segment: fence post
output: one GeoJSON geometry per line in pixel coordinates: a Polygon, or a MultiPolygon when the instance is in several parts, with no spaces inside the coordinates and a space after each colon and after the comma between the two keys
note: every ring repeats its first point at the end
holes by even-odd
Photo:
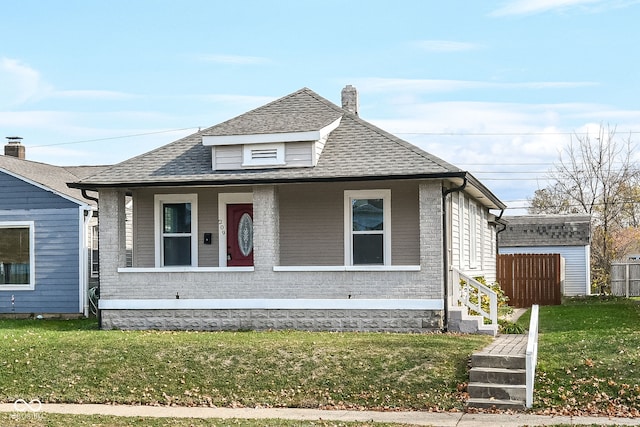
{"type": "Polygon", "coordinates": [[[630,266],[628,262],[625,266],[625,297],[629,299],[630,289],[630,266]]]}

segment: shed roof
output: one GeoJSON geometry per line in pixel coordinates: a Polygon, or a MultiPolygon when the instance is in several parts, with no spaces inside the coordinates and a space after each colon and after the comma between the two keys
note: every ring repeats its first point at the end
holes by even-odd
{"type": "Polygon", "coordinates": [[[522,216],[508,216],[502,217],[507,224],[505,229],[498,234],[498,247],[528,247],[551,246],[585,246],[590,244],[590,229],[591,217],[587,215],[524,215],[522,216]]]}

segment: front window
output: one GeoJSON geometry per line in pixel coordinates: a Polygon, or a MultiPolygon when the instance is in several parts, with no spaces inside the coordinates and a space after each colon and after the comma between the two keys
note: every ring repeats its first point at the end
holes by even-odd
{"type": "Polygon", "coordinates": [[[159,233],[156,251],[156,261],[159,266],[197,266],[197,224],[196,195],[190,195],[181,196],[175,195],[156,195],[156,202],[157,217],[159,228],[159,233]]]}
{"type": "Polygon", "coordinates": [[[0,223],[0,289],[33,289],[34,285],[34,227],[33,222],[24,222],[0,223]]]}
{"type": "Polygon", "coordinates": [[[346,246],[345,257],[346,265],[390,265],[390,190],[365,190],[361,191],[345,191],[345,218],[347,223],[345,227],[346,246]]]}

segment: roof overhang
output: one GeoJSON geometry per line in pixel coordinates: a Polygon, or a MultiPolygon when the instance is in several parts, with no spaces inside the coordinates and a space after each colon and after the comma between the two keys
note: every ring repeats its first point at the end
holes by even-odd
{"type": "Polygon", "coordinates": [[[256,134],[234,135],[220,135],[222,136],[206,135],[202,135],[202,144],[205,146],[219,146],[249,144],[265,144],[281,142],[312,141],[318,141],[326,137],[332,131],[338,127],[342,118],[340,116],[338,119],[326,126],[318,130],[311,131],[256,134]]]}
{"type": "Polygon", "coordinates": [[[395,180],[430,179],[441,179],[446,180],[456,185],[461,185],[467,179],[465,190],[485,206],[490,209],[506,209],[506,205],[503,203],[474,177],[466,172],[448,172],[444,173],[420,174],[349,177],[345,176],[327,177],[302,177],[262,179],[249,178],[243,179],[225,179],[215,180],[211,179],[140,182],[114,183],[69,183],[68,187],[97,191],[101,188],[124,188],[147,187],[178,187],[201,186],[232,186],[271,184],[316,183],[341,182],[353,182],[395,180]]]}

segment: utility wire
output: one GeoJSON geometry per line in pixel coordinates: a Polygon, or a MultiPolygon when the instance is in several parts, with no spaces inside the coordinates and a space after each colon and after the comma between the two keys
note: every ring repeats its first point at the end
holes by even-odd
{"type": "Polygon", "coordinates": [[[47,144],[40,145],[34,146],[30,146],[30,148],[36,148],[54,146],[67,145],[84,143],[105,141],[110,140],[122,139],[135,137],[152,135],[182,131],[193,129],[201,129],[196,127],[187,127],[189,128],[184,128],[167,130],[134,134],[117,136],[113,137],[108,137],[95,139],[66,142],[47,144]]]}

